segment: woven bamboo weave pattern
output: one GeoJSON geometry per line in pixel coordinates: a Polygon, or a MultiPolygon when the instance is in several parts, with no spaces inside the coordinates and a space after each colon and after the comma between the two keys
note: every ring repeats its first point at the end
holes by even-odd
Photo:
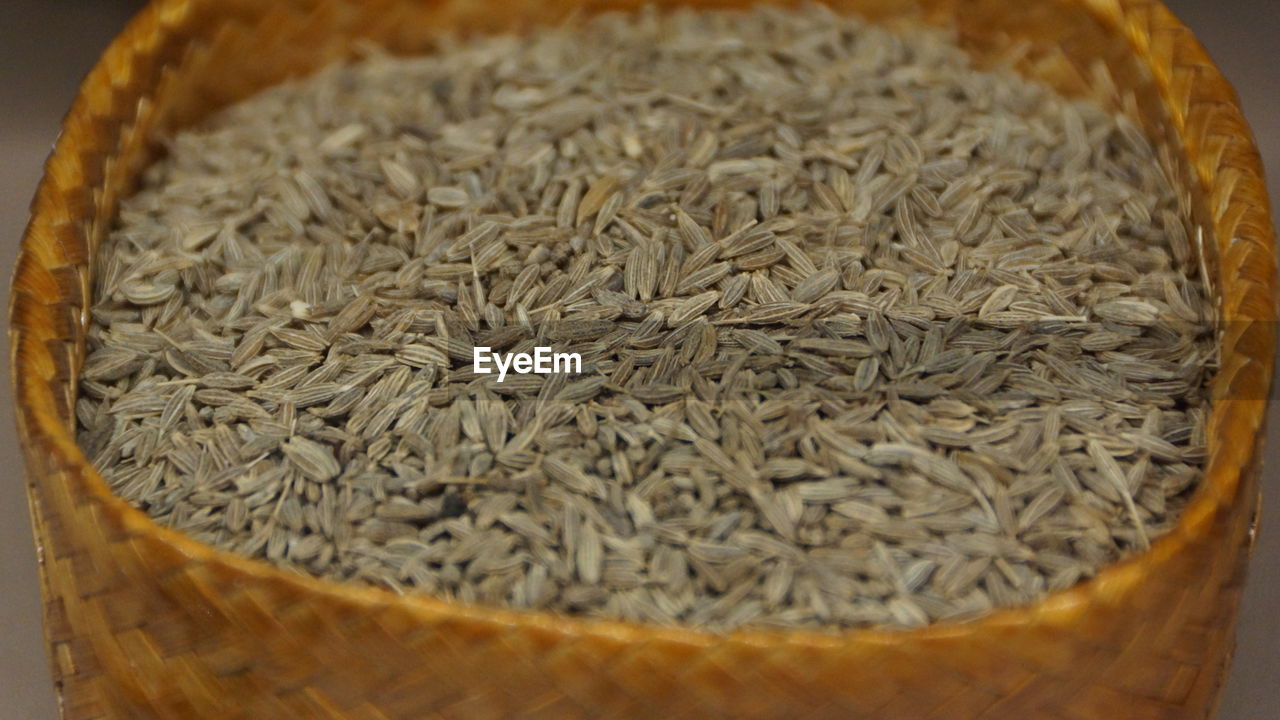
{"type": "MultiPolygon", "coordinates": [[[[723,635],[478,608],[362,587],[337,586],[214,550],[156,524],[114,496],[74,443],[72,411],[77,371],[83,359],[90,259],[158,137],[268,85],[346,56],[363,40],[400,52],[424,51],[441,27],[481,32],[555,21],[570,13],[641,6],[634,0],[273,0],[158,0],[132,23],[88,76],[48,164],[18,260],[11,299],[12,373],[41,567],[51,665],[64,718],[433,718],[802,718],[1094,720],[1098,718],[1197,719],[1211,717],[1231,650],[1235,613],[1256,517],[1261,431],[1276,341],[1276,263],[1273,228],[1256,151],[1232,91],[1187,29],[1154,0],[1033,0],[1016,4],[994,0],[844,0],[833,5],[879,20],[908,17],[956,26],[962,41],[980,60],[1022,46],[1020,69],[1069,93],[1088,93],[1136,115],[1177,161],[1205,241],[1204,251],[1224,327],[1222,368],[1214,388],[1207,478],[1176,530],[1145,552],[1033,607],[1002,611],[975,622],[903,632],[741,632],[723,635]]],[[[696,4],[723,7],[746,3],[717,0],[696,4]]]]}

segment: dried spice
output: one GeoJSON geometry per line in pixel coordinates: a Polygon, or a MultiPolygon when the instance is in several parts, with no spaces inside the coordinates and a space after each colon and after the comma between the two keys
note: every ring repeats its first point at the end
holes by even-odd
{"type": "Polygon", "coordinates": [[[886,30],[814,8],[601,16],[577,27],[445,43],[436,55],[405,59],[371,57],[262,93],[171,139],[169,154],[149,170],[98,255],[89,346],[76,407],[82,445],[116,491],[163,523],[211,544],[329,578],[372,582],[459,600],[705,628],[907,626],[973,616],[1072,585],[1168,531],[1202,474],[1208,381],[1216,361],[1212,312],[1189,249],[1186,215],[1154,150],[1130,122],[1003,71],[978,72],[939,30],[886,30]],[[581,374],[483,375],[471,366],[477,345],[512,354],[543,346],[582,354],[581,374]]]}

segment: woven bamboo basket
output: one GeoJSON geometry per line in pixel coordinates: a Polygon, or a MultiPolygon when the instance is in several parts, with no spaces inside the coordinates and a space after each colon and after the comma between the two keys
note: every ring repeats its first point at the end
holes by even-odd
{"type": "Polygon", "coordinates": [[[1032,607],[1005,610],[973,622],[902,632],[743,631],[726,635],[472,607],[366,587],[334,585],[212,549],[162,527],[114,496],[74,442],[72,410],[83,353],[92,257],[140,169],[154,157],[157,138],[272,83],[316,69],[370,40],[397,52],[423,52],[441,27],[473,32],[506,30],[584,12],[639,5],[632,0],[160,0],[141,13],[106,52],[81,89],[47,167],[16,267],[11,308],[13,376],[42,576],[45,628],[63,718],[611,718],[1142,719],[1211,717],[1232,651],[1235,613],[1258,510],[1259,447],[1276,339],[1276,250],[1259,161],[1233,92],[1188,30],[1153,0],[841,0],[835,6],[878,20],[907,17],[952,26],[979,62],[1018,49],[1019,69],[1071,94],[1089,94],[1138,118],[1176,164],[1203,238],[1202,251],[1223,323],[1222,363],[1213,393],[1207,478],[1175,530],[1144,552],[1032,607]]]}

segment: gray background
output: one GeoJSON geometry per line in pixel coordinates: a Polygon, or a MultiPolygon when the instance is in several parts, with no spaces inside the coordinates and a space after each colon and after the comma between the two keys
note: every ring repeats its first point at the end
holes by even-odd
{"type": "MultiPolygon", "coordinates": [[[[140,3],[135,0],[0,0],[0,298],[7,298],[12,265],[42,164],[82,76],[140,3]]],[[[56,716],[40,630],[40,605],[34,554],[22,480],[16,469],[18,460],[7,371],[0,392],[0,456],[7,469],[0,481],[0,720],[34,720],[56,716]]],[[[1275,69],[1280,60],[1280,4],[1273,0],[1169,0],[1169,5],[1196,33],[1238,89],[1267,167],[1272,196],[1280,200],[1280,73],[1275,69]]],[[[1272,477],[1280,463],[1280,445],[1274,421],[1266,459],[1264,522],[1241,615],[1238,651],[1219,720],[1269,720],[1280,717],[1280,627],[1274,615],[1280,608],[1280,493],[1272,477]]],[[[8,358],[7,335],[0,338],[2,357],[8,358]]]]}

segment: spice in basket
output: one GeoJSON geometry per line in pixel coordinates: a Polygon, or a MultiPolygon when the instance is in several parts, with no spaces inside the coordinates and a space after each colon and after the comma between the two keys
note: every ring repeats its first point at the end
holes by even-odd
{"type": "Polygon", "coordinates": [[[175,137],[123,208],[95,266],[95,305],[76,409],[82,445],[116,492],[167,525],[214,545],[331,579],[365,581],[462,601],[721,630],[743,627],[908,627],[969,618],[1073,585],[1167,532],[1201,477],[1209,379],[1217,359],[1212,317],[1173,184],[1149,142],[1132,122],[1002,70],[978,71],[942,30],[884,29],[816,7],[612,15],[523,35],[446,41],[433,56],[398,59],[374,55],[262,93],[175,137]],[[540,372],[539,353],[578,358],[540,372]]]}

